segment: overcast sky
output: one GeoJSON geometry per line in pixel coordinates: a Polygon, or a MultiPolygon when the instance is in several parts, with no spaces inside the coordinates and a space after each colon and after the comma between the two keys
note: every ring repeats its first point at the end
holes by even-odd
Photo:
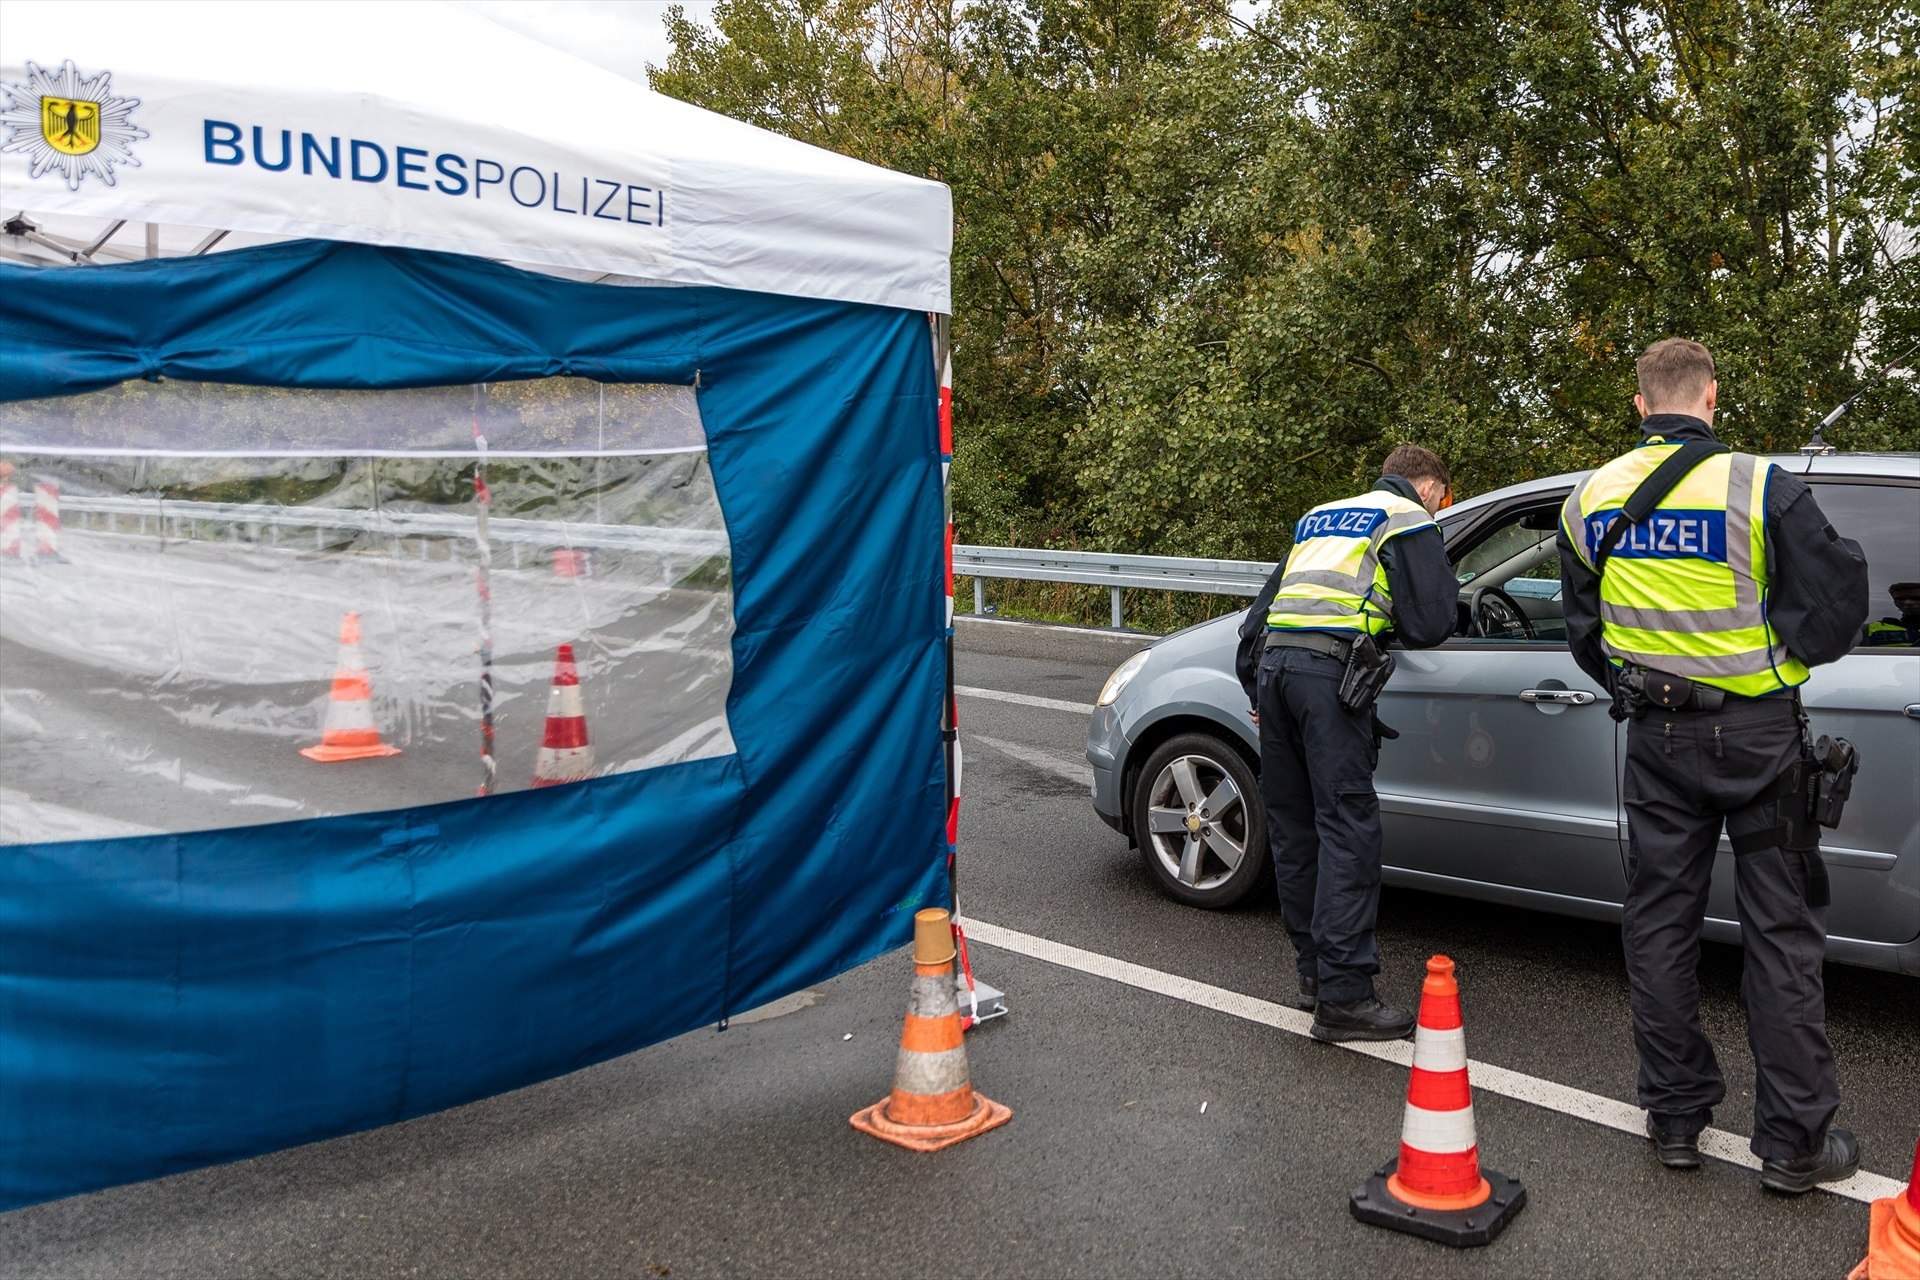
{"type": "MultiPolygon", "coordinates": [[[[670,50],[661,19],[672,0],[456,0],[462,7],[478,12],[508,27],[645,84],[647,64],[664,64],[670,50]]],[[[678,0],[693,20],[711,26],[714,0],[678,0]]]]}

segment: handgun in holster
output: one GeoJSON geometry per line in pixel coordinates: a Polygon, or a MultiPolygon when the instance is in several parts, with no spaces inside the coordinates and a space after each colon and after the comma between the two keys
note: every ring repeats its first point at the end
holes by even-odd
{"type": "Polygon", "coordinates": [[[1379,646],[1371,635],[1360,634],[1350,643],[1347,661],[1338,690],[1338,700],[1344,708],[1356,714],[1368,711],[1374,704],[1396,665],[1394,657],[1379,646]]]}
{"type": "Polygon", "coordinates": [[[1860,766],[1859,752],[1849,740],[1822,735],[1813,746],[1812,762],[1817,769],[1811,813],[1818,825],[1833,828],[1839,825],[1845,804],[1850,797],[1853,779],[1860,766]]]}
{"type": "Polygon", "coordinates": [[[1813,907],[1825,907],[1831,902],[1829,875],[1819,851],[1819,827],[1838,827],[1859,763],[1858,751],[1849,740],[1823,735],[1810,745],[1803,740],[1803,755],[1782,777],[1779,787],[1779,847],[1784,851],[1802,854],[1808,872],[1807,897],[1813,907]]]}

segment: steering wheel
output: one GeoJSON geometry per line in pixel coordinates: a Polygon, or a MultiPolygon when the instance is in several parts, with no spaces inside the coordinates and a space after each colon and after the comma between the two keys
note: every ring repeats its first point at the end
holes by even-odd
{"type": "Polygon", "coordinates": [[[1470,633],[1485,638],[1534,640],[1537,635],[1531,621],[1512,596],[1497,586],[1487,585],[1475,590],[1469,602],[1470,633]]]}

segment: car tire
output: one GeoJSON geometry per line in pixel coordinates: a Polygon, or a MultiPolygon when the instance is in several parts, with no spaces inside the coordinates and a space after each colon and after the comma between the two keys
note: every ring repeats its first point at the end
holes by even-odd
{"type": "Polygon", "coordinates": [[[1218,910],[1238,903],[1268,876],[1269,861],[1264,810],[1255,771],[1234,745],[1205,733],[1187,733],[1172,738],[1153,752],[1138,773],[1129,801],[1132,830],[1148,868],[1164,892],[1181,903],[1218,910]]]}

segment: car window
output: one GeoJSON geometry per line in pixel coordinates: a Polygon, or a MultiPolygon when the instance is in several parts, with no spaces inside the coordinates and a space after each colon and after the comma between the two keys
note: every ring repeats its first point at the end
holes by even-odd
{"type": "Polygon", "coordinates": [[[1812,493],[1829,522],[1840,535],[1858,541],[1866,557],[1869,571],[1869,622],[1897,619],[1901,614],[1889,591],[1893,584],[1920,582],[1920,487],[1813,480],[1812,493]]]}
{"type": "MultiPolygon", "coordinates": [[[[1456,575],[1463,586],[1485,576],[1490,572],[1498,569],[1514,557],[1539,548],[1542,544],[1551,551],[1555,535],[1552,529],[1542,530],[1529,528],[1522,522],[1525,512],[1515,513],[1472,546],[1455,564],[1456,575]]],[[[1553,563],[1553,577],[1557,578],[1557,558],[1548,556],[1553,563]]]]}
{"type": "Polygon", "coordinates": [[[1512,642],[1565,643],[1565,630],[1559,563],[1555,539],[1561,500],[1557,496],[1510,509],[1473,532],[1466,541],[1448,549],[1462,592],[1463,606],[1480,587],[1499,588],[1525,614],[1533,634],[1521,636],[1514,628],[1474,629],[1466,632],[1467,637],[1512,642]]]}

